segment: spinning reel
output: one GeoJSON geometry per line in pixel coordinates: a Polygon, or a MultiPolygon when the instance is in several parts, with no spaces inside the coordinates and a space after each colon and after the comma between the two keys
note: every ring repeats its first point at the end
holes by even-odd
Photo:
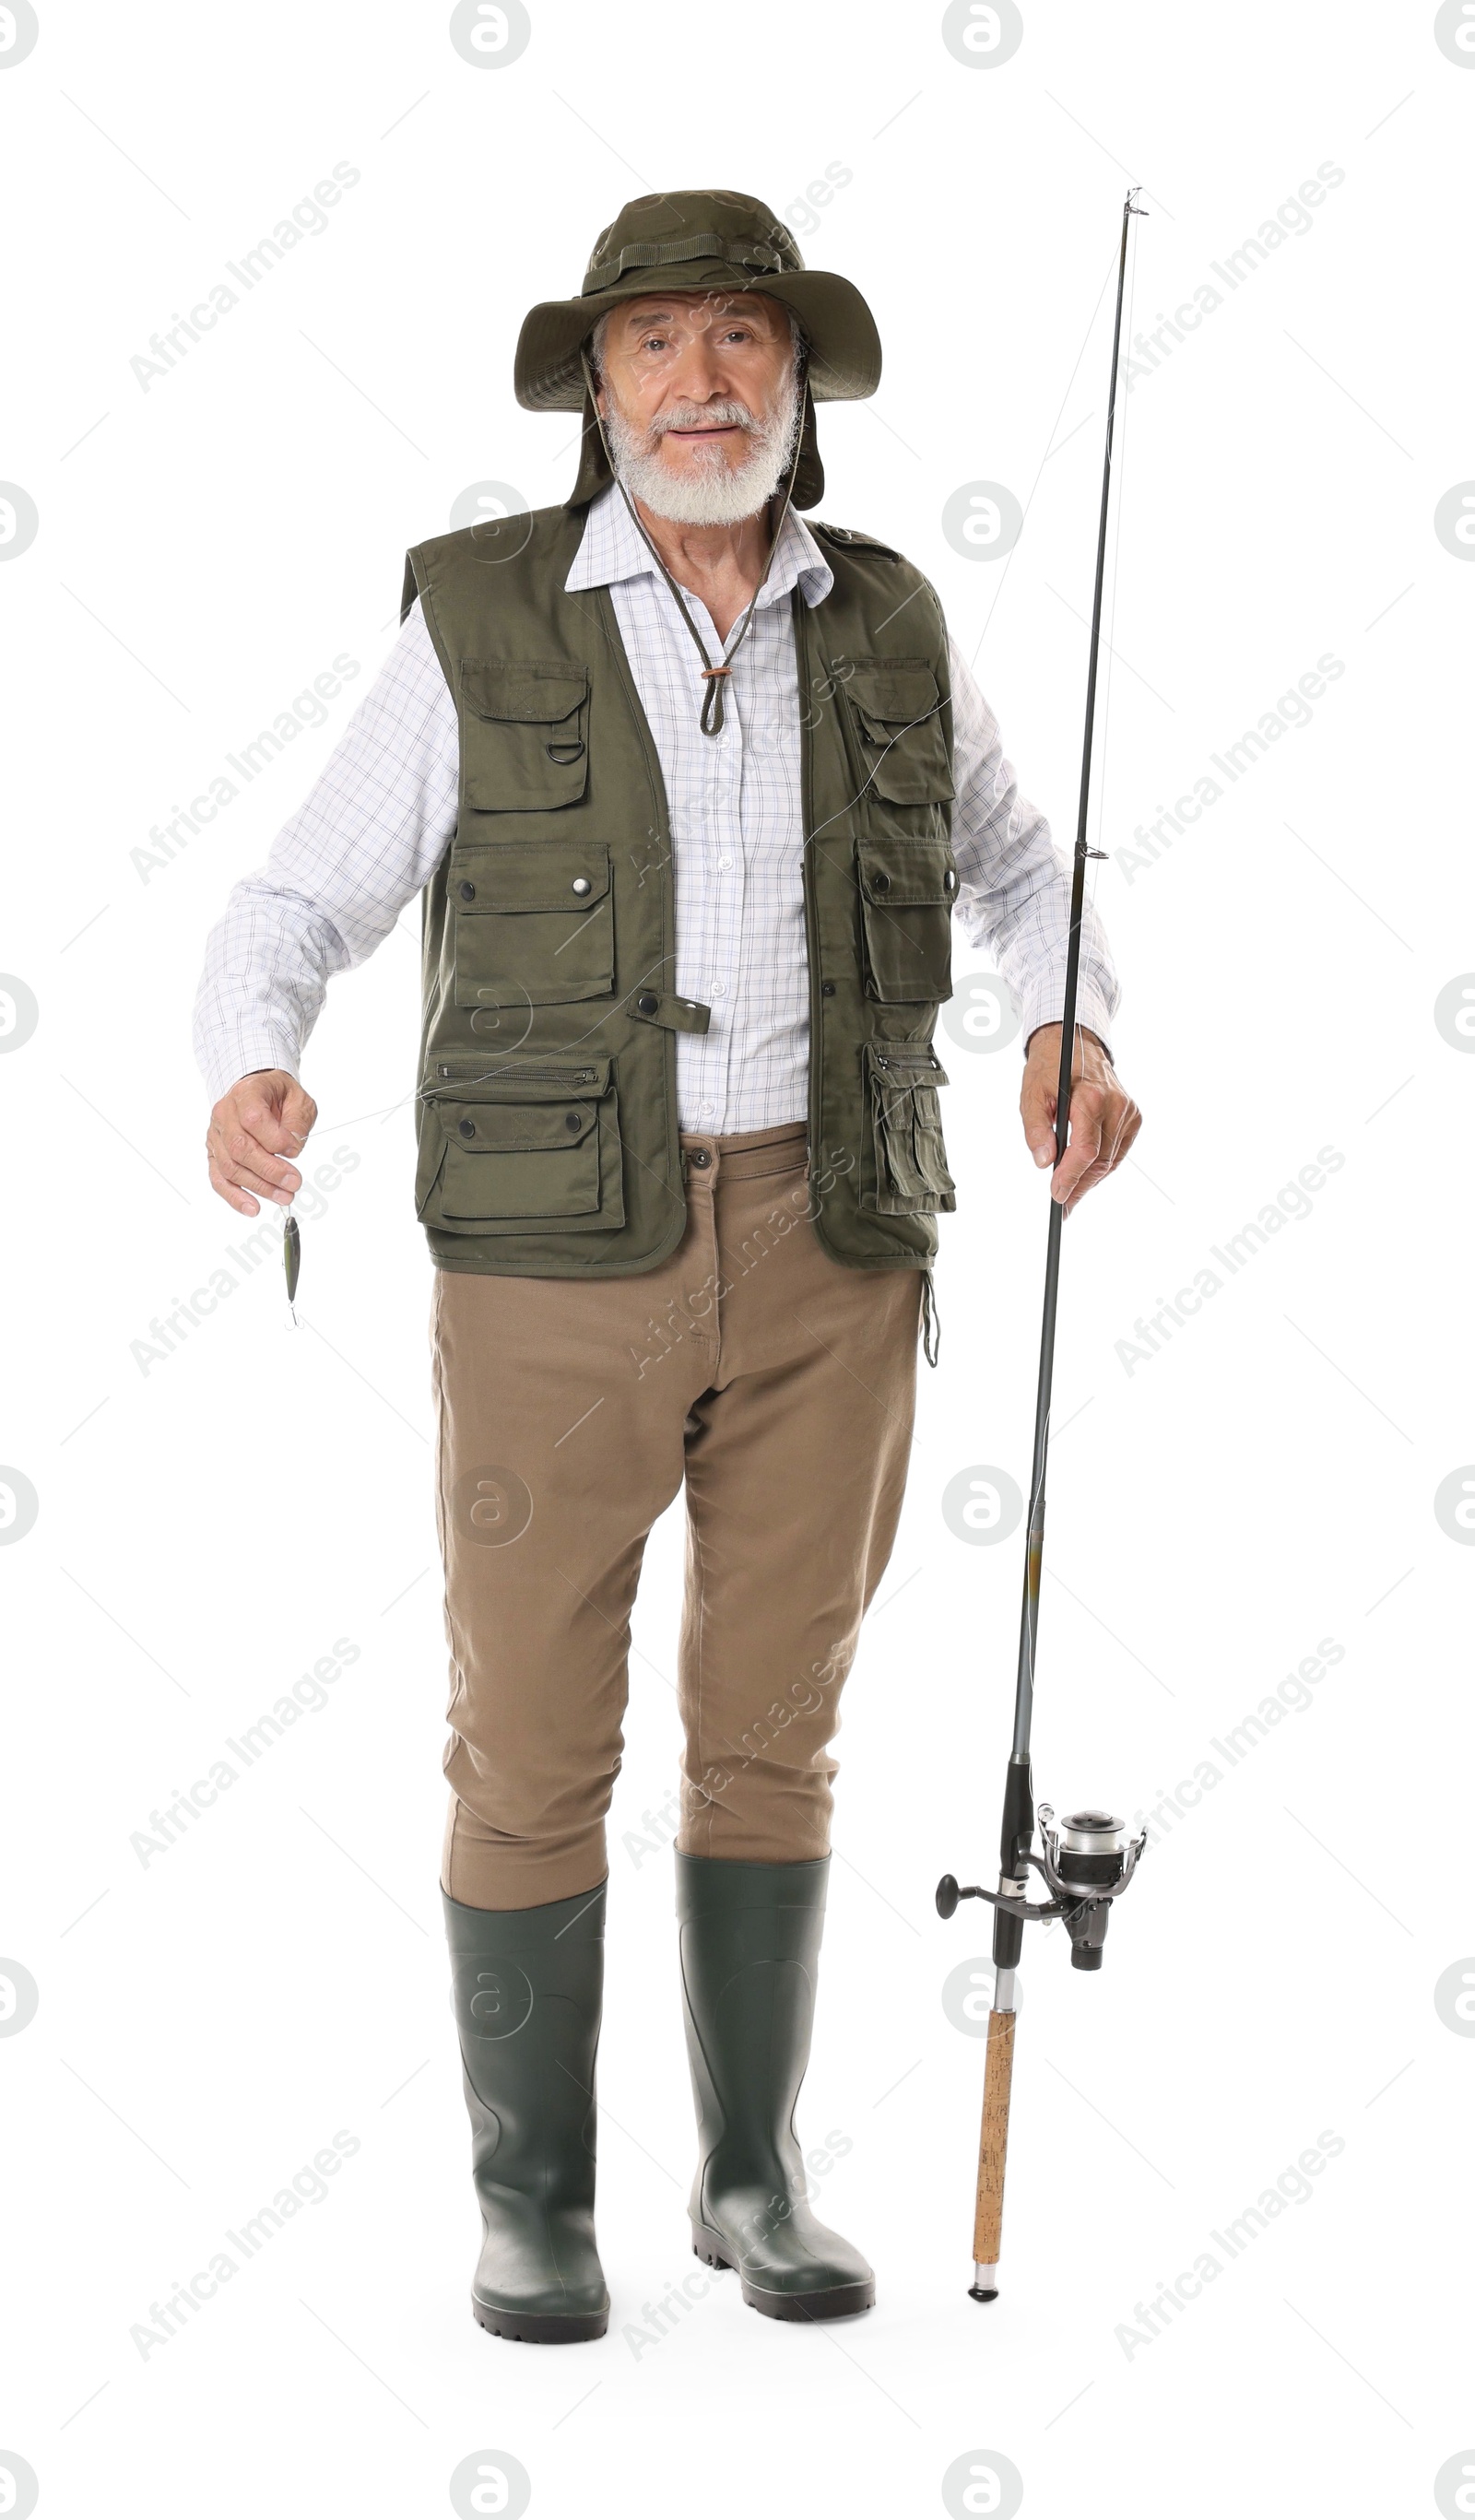
{"type": "MultiPolygon", "coordinates": [[[[1052,1895],[1048,1902],[1029,1903],[1024,1874],[1003,1874],[998,1892],[975,1885],[962,1886],[949,1873],[938,1884],[935,1899],[939,1915],[950,1919],[961,1899],[981,1897],[1001,1912],[996,1923],[996,1940],[1022,1945],[1022,1922],[1061,1918],[1071,1942],[1071,1965],[1077,1969],[1099,1970],[1111,1904],[1130,1885],[1146,1841],[1146,1830],[1129,1842],[1124,1822],[1101,1810],[1088,1809],[1065,1817],[1056,1828],[1052,1807],[1043,1803],[1037,1812],[1042,1852],[1015,1843],[1015,1858],[1039,1872],[1052,1895]]],[[[1018,1951],[1001,1965],[1017,1965],[1018,1951]]]]}
{"type": "Polygon", "coordinates": [[[998,2299],[999,2265],[1017,1996],[1015,1978],[1027,1921],[1059,1918],[1067,1928],[1073,1968],[1099,1971],[1112,1904],[1131,1884],[1148,1833],[1129,1839],[1125,1822],[1106,1811],[1090,1807],[1056,1822],[1050,1805],[1038,1807],[1040,1852],[1035,1851],[1036,1819],[1028,1754],[1014,1753],[1006,1774],[999,1889],[961,1884],[949,1873],[939,1883],[934,1897],[939,1915],[950,1919],[962,1898],[982,1898],[994,1908],[993,1955],[996,1976],[989,2023],[974,2230],[972,2299],[985,2304],[998,2299]],[[1027,1897],[1029,1869],[1039,1873],[1051,1897],[1033,1903],[1027,1897]]]}

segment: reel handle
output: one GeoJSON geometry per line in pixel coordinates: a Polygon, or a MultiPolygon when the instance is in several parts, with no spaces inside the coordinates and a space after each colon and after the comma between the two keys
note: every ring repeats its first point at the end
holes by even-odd
{"type": "Polygon", "coordinates": [[[972,2299],[987,2302],[997,2298],[1012,2071],[1015,2012],[993,2010],[989,2015],[974,2224],[972,2299]]]}

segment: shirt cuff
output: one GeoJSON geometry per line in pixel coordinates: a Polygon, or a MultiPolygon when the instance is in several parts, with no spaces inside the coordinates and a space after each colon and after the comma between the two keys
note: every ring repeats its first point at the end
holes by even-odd
{"type": "MultiPolygon", "coordinates": [[[[1046,976],[1028,987],[1022,1011],[1022,1033],[1025,1050],[1034,1031],[1047,1024],[1062,1022],[1064,1010],[1064,984],[1046,976]]],[[[1076,1023],[1094,1033],[1111,1059],[1110,1037],[1111,1012],[1098,989],[1082,973],[1078,982],[1076,1023]]]]}
{"type": "Polygon", "coordinates": [[[241,1079],[255,1071],[272,1068],[283,1070],[299,1082],[299,1052],[283,1041],[265,1035],[236,1040],[216,1050],[201,1065],[211,1107],[241,1079]]]}

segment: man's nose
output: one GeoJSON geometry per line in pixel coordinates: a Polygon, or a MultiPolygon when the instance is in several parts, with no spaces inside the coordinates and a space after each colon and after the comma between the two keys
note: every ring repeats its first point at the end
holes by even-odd
{"type": "Polygon", "coordinates": [[[700,402],[718,399],[732,390],[725,374],[721,351],[703,331],[684,346],[672,382],[674,393],[686,399],[700,402]]]}

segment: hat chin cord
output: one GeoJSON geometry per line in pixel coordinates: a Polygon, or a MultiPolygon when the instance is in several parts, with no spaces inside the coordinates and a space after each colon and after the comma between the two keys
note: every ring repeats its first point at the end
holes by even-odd
{"type": "Polygon", "coordinates": [[[705,685],[699,723],[702,734],[713,737],[721,734],[725,721],[724,683],[732,674],[732,662],[751,626],[759,597],[767,580],[791,503],[801,442],[803,399],[807,375],[807,353],[801,344],[795,367],[800,425],[796,431],[794,451],[785,474],[782,500],[762,573],[738,627],[723,651],[722,661],[714,665],[681,590],[642,519],[618,471],[601,411],[597,387],[587,350],[580,347],[580,365],[610,472],[634,523],[671,592],[701,659],[701,675],[705,685]]]}

